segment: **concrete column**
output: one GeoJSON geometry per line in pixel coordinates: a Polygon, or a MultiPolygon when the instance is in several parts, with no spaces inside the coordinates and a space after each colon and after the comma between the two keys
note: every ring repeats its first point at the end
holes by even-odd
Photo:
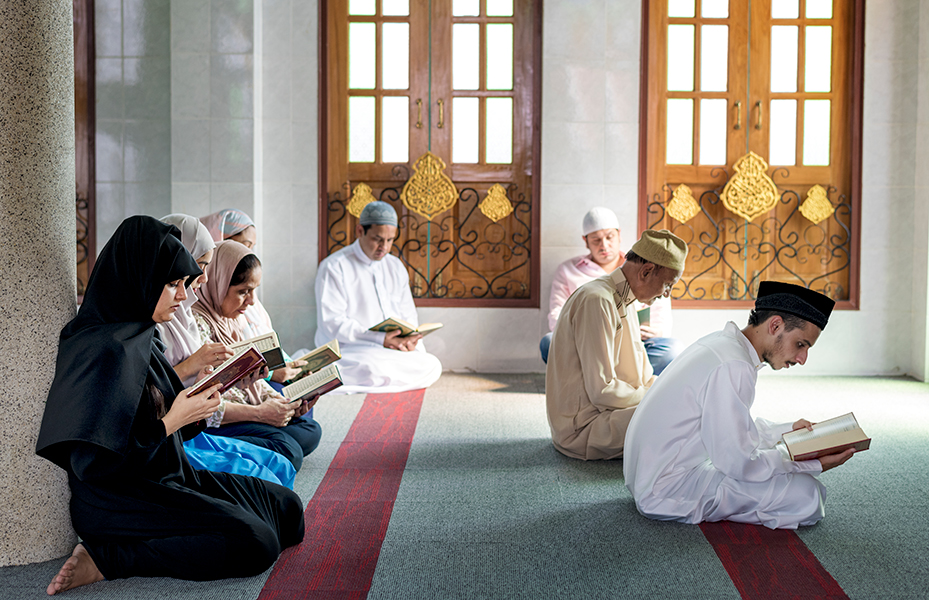
{"type": "Polygon", "coordinates": [[[34,449],[48,391],[53,377],[59,331],[75,315],[76,285],[74,111],[74,74],[72,0],[0,0],[0,387],[3,399],[0,427],[0,566],[42,561],[68,554],[76,541],[68,513],[69,492],[65,472],[35,455],[34,449]]]}

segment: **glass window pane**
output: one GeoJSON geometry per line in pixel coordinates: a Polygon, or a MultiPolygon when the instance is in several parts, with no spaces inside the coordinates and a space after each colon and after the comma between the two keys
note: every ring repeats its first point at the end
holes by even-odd
{"type": "Polygon", "coordinates": [[[513,16],[513,0],[487,0],[486,5],[486,12],[487,16],[499,16],[504,17],[509,16],[513,16]]]}
{"type": "Polygon", "coordinates": [[[699,157],[699,165],[727,165],[727,109],[728,101],[724,99],[701,99],[700,104],[699,157]]]}
{"type": "Polygon", "coordinates": [[[804,100],[803,129],[803,164],[807,166],[826,166],[830,164],[830,100],[804,100]]]}
{"type": "Polygon", "coordinates": [[[407,163],[409,159],[409,98],[405,96],[401,97],[390,97],[384,96],[382,100],[381,163],[407,163]]]}
{"type": "Polygon", "coordinates": [[[349,23],[349,88],[356,89],[374,89],[376,84],[376,54],[375,50],[376,36],[376,25],[372,23],[349,23]]]}
{"type": "Polygon", "coordinates": [[[480,16],[480,0],[453,0],[453,16],[457,17],[468,16],[480,16]]]}
{"type": "Polygon", "coordinates": [[[667,121],[666,160],[667,164],[684,164],[688,165],[693,163],[693,99],[667,99],[667,121]]]}
{"type": "Polygon", "coordinates": [[[728,18],[728,8],[729,0],[702,0],[701,7],[701,15],[705,18],[728,18]]]}
{"type": "Polygon", "coordinates": [[[486,90],[513,90],[513,24],[487,24],[486,29],[487,52],[486,85],[486,90]]]}
{"type": "Polygon", "coordinates": [[[668,25],[668,81],[667,90],[672,91],[694,91],[694,35],[695,29],[694,25],[668,25]]]}
{"type": "Polygon", "coordinates": [[[457,97],[452,99],[452,162],[476,164],[479,158],[478,154],[479,138],[479,99],[471,97],[465,98],[457,97]]]}
{"type": "Polygon", "coordinates": [[[728,25],[703,25],[701,29],[701,91],[727,91],[728,62],[728,25]]]}
{"type": "Polygon", "coordinates": [[[467,24],[457,23],[453,25],[452,40],[453,51],[452,70],[453,89],[460,90],[477,90],[479,86],[479,48],[480,24],[467,24]]]}
{"type": "Polygon", "coordinates": [[[806,36],[805,51],[805,92],[830,92],[831,86],[832,26],[807,26],[805,32],[806,36]]]}
{"type": "Polygon", "coordinates": [[[389,16],[409,16],[409,0],[382,0],[382,15],[389,16]]]}
{"type": "Polygon", "coordinates": [[[798,59],[798,26],[772,26],[771,31],[771,84],[770,88],[772,92],[797,92],[798,59]]]}
{"type": "Polygon", "coordinates": [[[796,165],[797,101],[793,99],[777,99],[770,102],[769,135],[770,140],[768,161],[770,165],[796,165]]]}
{"type": "Polygon", "coordinates": [[[695,0],[668,0],[668,17],[674,17],[691,18],[695,16],[695,0]]]}
{"type": "Polygon", "coordinates": [[[382,27],[382,89],[409,89],[409,23],[384,23],[382,27]]]}
{"type": "Polygon", "coordinates": [[[772,18],[779,19],[794,19],[799,18],[799,0],[772,0],[772,18]]]}
{"type": "Polygon", "coordinates": [[[813,19],[831,19],[833,12],[833,5],[832,0],[806,0],[806,18],[813,19]]]}
{"type": "Polygon", "coordinates": [[[513,98],[486,98],[486,164],[507,164],[512,163],[513,151],[513,98]]]}
{"type": "Polygon", "coordinates": [[[374,162],[375,158],[375,97],[349,97],[349,162],[374,162]]]}
{"type": "Polygon", "coordinates": [[[349,15],[376,15],[376,0],[349,0],[349,15]]]}

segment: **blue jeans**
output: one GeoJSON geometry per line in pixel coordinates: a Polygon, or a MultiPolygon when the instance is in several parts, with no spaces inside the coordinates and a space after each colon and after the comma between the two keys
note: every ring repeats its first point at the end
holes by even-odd
{"type": "Polygon", "coordinates": [[[244,422],[231,424],[209,429],[209,434],[240,439],[281,454],[291,462],[298,472],[304,456],[308,455],[318,446],[321,435],[321,427],[316,421],[305,415],[291,421],[286,427],[280,427],[254,422],[244,422]]]}
{"type": "Polygon", "coordinates": [[[643,342],[650,362],[653,367],[654,375],[659,375],[678,354],[682,351],[681,344],[676,338],[651,338],[643,342]]]}
{"type": "Polygon", "coordinates": [[[543,337],[540,342],[540,350],[543,362],[547,364],[547,359],[549,354],[549,350],[553,333],[550,332],[543,337]]]}

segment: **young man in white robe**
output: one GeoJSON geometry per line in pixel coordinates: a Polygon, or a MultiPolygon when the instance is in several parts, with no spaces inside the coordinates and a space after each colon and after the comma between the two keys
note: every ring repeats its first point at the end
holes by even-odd
{"type": "Polygon", "coordinates": [[[814,476],[847,461],[855,450],[807,461],[791,461],[785,449],[777,444],[784,432],[812,426],[807,420],[778,424],[750,417],[758,371],[766,363],[775,370],[805,363],[810,349],[826,325],[835,301],[819,293],[792,284],[762,281],[748,326],[741,330],[732,321],[721,331],[703,337],[678,356],[648,392],[634,414],[626,435],[624,466],[625,481],[641,514],[653,519],[693,523],[726,520],[789,529],[818,522],[823,517],[825,488],[814,476]]]}
{"type": "Polygon", "coordinates": [[[636,312],[633,305],[636,300],[649,305],[662,296],[667,297],[683,270],[687,252],[686,244],[668,231],[646,230],[631,249],[622,265],[610,273],[580,286],[566,302],[554,329],[546,373],[546,409],[554,446],[564,455],[585,460],[613,459],[622,456],[625,432],[634,410],[655,378],[642,339],[636,312]]]}
{"type": "Polygon", "coordinates": [[[441,364],[436,357],[426,352],[419,334],[399,338],[399,331],[384,333],[368,329],[388,318],[398,318],[417,326],[418,319],[410,287],[408,272],[399,259],[388,253],[398,233],[397,213],[387,202],[375,201],[365,206],[359,218],[355,242],[329,256],[320,263],[316,280],[317,324],[316,343],[318,347],[334,339],[338,340],[342,357],[337,363],[342,374],[344,385],[332,393],[396,392],[428,387],[441,376],[441,364]]]}

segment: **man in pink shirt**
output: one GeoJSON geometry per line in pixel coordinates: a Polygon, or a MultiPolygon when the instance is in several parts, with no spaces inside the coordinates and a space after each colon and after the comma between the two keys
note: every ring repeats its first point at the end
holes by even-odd
{"type": "MultiPolygon", "coordinates": [[[[590,253],[569,259],[558,266],[552,285],[548,320],[550,332],[541,339],[540,346],[543,361],[547,363],[548,353],[554,328],[563,306],[576,289],[585,283],[614,271],[625,262],[625,254],[619,249],[620,235],[618,219],[611,209],[596,206],[585,215],[582,226],[582,238],[590,253]]],[[[640,326],[643,342],[655,375],[659,374],[682,349],[679,341],[670,337],[672,323],[670,298],[661,297],[650,306],[648,320],[640,319],[640,326]]],[[[636,302],[635,310],[645,309],[644,304],[636,302]]]]}

